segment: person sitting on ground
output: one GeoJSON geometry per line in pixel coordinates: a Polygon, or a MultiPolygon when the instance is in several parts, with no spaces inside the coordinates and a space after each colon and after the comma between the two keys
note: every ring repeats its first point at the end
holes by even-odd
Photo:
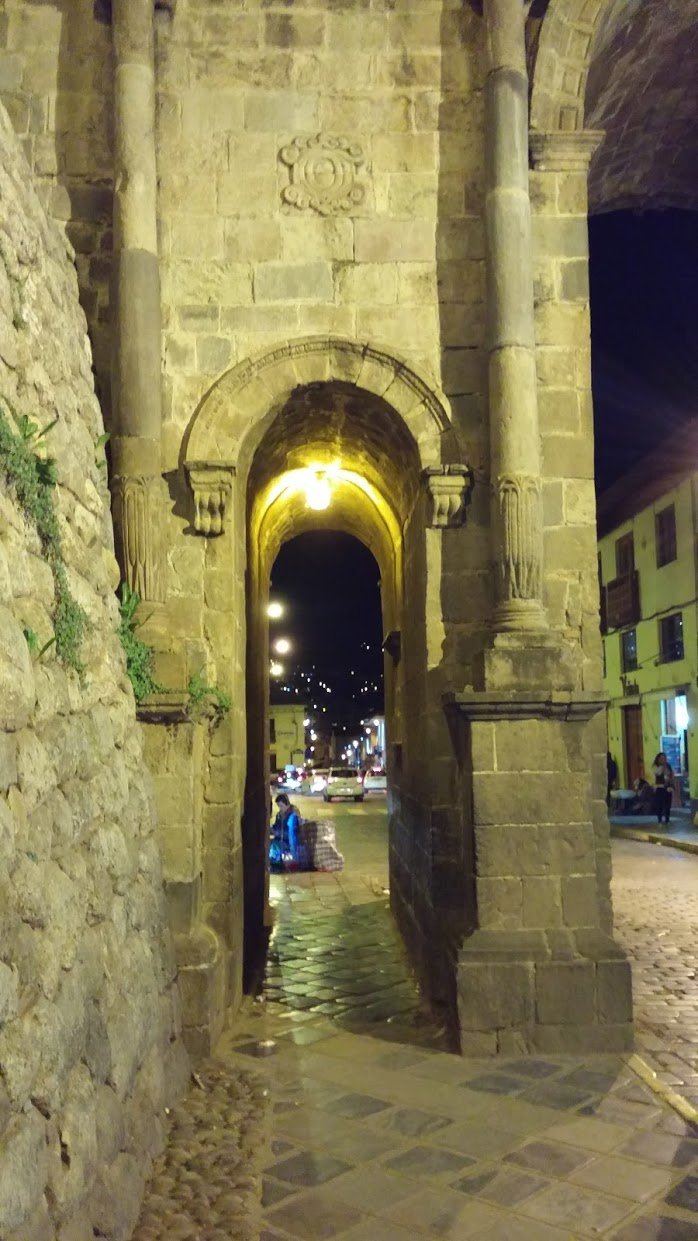
{"type": "Polygon", "coordinates": [[[660,751],[655,757],[653,764],[655,811],[658,824],[669,823],[673,789],[673,771],[664,753],[660,751]]]}
{"type": "Polygon", "coordinates": [[[269,852],[270,862],[273,868],[283,870],[305,870],[313,868],[310,851],[304,838],[302,817],[297,807],[291,803],[287,794],[281,792],[275,799],[277,813],[271,829],[271,840],[269,852]]]}
{"type": "Polygon", "coordinates": [[[648,782],[641,776],[634,781],[633,786],[636,795],[631,807],[631,812],[640,815],[649,815],[653,813],[654,807],[654,793],[652,788],[648,782]]]}

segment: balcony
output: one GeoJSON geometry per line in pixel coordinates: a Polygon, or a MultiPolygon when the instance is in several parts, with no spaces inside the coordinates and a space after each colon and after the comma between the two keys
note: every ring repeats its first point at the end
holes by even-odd
{"type": "Polygon", "coordinates": [[[616,578],[607,584],[605,588],[605,598],[606,602],[605,615],[606,625],[609,630],[636,623],[641,619],[640,603],[639,572],[635,570],[630,573],[616,578]]]}

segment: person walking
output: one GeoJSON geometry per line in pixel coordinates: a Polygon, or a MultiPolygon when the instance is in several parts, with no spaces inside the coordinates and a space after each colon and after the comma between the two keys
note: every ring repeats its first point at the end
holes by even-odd
{"type": "Polygon", "coordinates": [[[660,751],[655,757],[652,768],[654,780],[655,812],[658,824],[669,823],[673,789],[673,771],[664,753],[660,751]]]}

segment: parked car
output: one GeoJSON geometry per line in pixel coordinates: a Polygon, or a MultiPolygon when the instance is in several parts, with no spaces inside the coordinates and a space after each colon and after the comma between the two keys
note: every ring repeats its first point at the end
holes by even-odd
{"type": "Polygon", "coordinates": [[[375,792],[387,792],[387,776],[384,769],[373,769],[365,773],[363,783],[364,793],[375,792]]]}
{"type": "Polygon", "coordinates": [[[328,774],[328,769],[315,769],[305,773],[301,782],[301,786],[300,791],[305,794],[316,794],[323,793],[326,787],[328,774]]]}
{"type": "Polygon", "coordinates": [[[351,798],[358,802],[364,800],[364,791],[360,774],[353,767],[331,767],[328,772],[326,788],[323,793],[323,799],[327,802],[332,801],[334,797],[347,799],[351,798]]]}

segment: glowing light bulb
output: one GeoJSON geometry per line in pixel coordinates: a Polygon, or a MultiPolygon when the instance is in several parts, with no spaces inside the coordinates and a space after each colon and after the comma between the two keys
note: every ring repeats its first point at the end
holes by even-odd
{"type": "Polygon", "coordinates": [[[332,490],[329,478],[325,472],[319,471],[310,474],[305,486],[306,500],[307,507],[315,511],[322,511],[327,509],[330,505],[332,497],[332,490]]]}

